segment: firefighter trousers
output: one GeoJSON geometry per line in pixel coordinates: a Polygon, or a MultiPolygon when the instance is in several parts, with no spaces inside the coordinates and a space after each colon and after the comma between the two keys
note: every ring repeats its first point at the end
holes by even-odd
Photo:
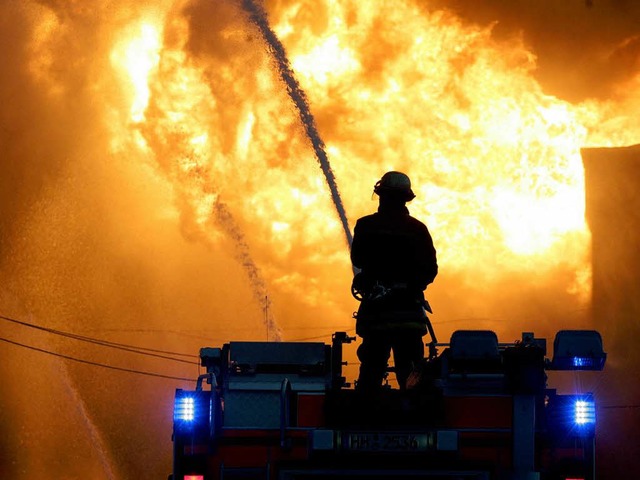
{"type": "Polygon", "coordinates": [[[424,357],[423,332],[414,330],[399,331],[375,331],[363,336],[363,341],[356,353],[361,363],[357,385],[357,389],[362,391],[379,389],[382,385],[391,351],[393,352],[396,376],[400,389],[405,389],[407,380],[412,370],[422,362],[424,357]]]}

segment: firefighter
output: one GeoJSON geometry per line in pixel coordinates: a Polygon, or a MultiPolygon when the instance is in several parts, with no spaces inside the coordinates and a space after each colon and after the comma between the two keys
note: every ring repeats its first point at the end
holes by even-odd
{"type": "Polygon", "coordinates": [[[356,352],[361,363],[357,386],[359,390],[366,391],[380,389],[386,373],[388,359],[393,350],[396,376],[400,389],[405,389],[407,380],[414,366],[420,363],[424,356],[424,345],[422,337],[427,333],[427,319],[424,308],[429,306],[424,299],[424,291],[437,275],[438,270],[436,253],[431,236],[425,224],[411,216],[405,204],[415,198],[409,177],[401,172],[389,171],[375,184],[374,192],[379,198],[378,212],[359,219],[356,223],[351,250],[352,265],[361,271],[354,276],[352,291],[361,302],[356,316],[356,332],[362,339],[362,343],[356,352]]]}

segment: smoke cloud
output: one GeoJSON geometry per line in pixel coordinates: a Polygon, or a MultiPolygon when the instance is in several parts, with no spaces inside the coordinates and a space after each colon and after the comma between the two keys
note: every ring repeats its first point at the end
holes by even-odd
{"type": "Polygon", "coordinates": [[[536,57],[536,67],[533,73],[547,93],[575,102],[591,98],[607,99],[622,92],[618,91],[637,75],[640,55],[640,4],[632,0],[572,0],[561,2],[550,0],[532,2],[521,0],[505,2],[494,0],[479,2],[471,0],[436,0],[427,3],[427,9],[440,8],[448,9],[467,22],[492,26],[492,36],[501,41],[523,41],[536,57]]]}

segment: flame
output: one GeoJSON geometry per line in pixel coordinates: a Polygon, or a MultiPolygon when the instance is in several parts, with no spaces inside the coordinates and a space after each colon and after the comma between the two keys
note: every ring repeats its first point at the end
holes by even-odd
{"type": "MultiPolygon", "coordinates": [[[[579,149],[596,136],[594,129],[608,107],[590,101],[577,106],[545,94],[532,76],[536,58],[520,43],[498,43],[491,37],[491,27],[468,26],[446,11],[425,12],[410,4],[353,7],[347,1],[324,4],[324,29],[298,28],[296,22],[314,22],[304,16],[302,4],[291,2],[273,17],[274,28],[287,48],[291,63],[319,118],[330,158],[345,192],[352,221],[376,207],[365,201],[374,182],[387,169],[401,169],[412,176],[419,197],[410,205],[413,213],[430,224],[443,270],[484,269],[487,279],[499,277],[501,270],[550,271],[559,264],[572,264],[576,276],[568,291],[587,288],[589,235],[584,218],[584,183],[579,149]]],[[[229,56],[188,56],[189,27],[183,21],[163,26],[140,22],[129,27],[130,37],[114,46],[112,62],[124,70],[133,89],[129,113],[158,158],[163,156],[162,167],[182,193],[193,218],[193,227],[215,244],[220,238],[220,229],[211,222],[212,207],[223,198],[242,226],[252,225],[251,247],[271,282],[292,291],[308,287],[308,280],[293,278],[291,270],[323,272],[348,266],[348,257],[340,251],[339,226],[313,161],[311,152],[263,45],[240,35],[253,29],[246,21],[222,27],[218,38],[229,42],[229,56]],[[163,28],[169,28],[173,44],[162,45],[163,28]],[[297,251],[312,247],[316,253],[301,258],[297,251]]],[[[327,291],[308,295],[313,304],[332,296],[327,291]]],[[[204,48],[214,53],[218,47],[212,43],[204,48]]]]}
{"type": "Polygon", "coordinates": [[[131,98],[130,115],[133,122],[144,122],[144,112],[148,104],[150,94],[148,82],[150,73],[157,67],[159,60],[161,31],[156,26],[144,20],[137,25],[129,26],[127,37],[114,47],[111,56],[112,63],[120,67],[127,73],[132,91],[131,98]]]}
{"type": "Polygon", "coordinates": [[[333,34],[327,38],[320,40],[317,45],[313,46],[309,53],[296,56],[293,65],[294,70],[298,72],[307,79],[313,79],[322,85],[326,85],[329,81],[329,77],[340,78],[348,73],[359,69],[360,65],[356,58],[355,53],[345,46],[340,44],[340,40],[337,34],[333,34]]]}

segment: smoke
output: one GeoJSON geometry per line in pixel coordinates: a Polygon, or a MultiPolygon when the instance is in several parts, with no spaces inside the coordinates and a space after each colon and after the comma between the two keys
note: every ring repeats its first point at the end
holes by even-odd
{"type": "Polygon", "coordinates": [[[425,4],[425,8],[445,8],[468,22],[484,25],[492,25],[492,35],[497,41],[514,42],[523,41],[536,56],[536,67],[533,73],[546,92],[574,103],[592,98],[604,100],[623,93],[627,83],[637,75],[640,59],[640,4],[632,0],[570,0],[561,2],[546,0],[533,2],[522,0],[505,2],[497,0],[479,2],[472,0],[434,0],[425,4]]]}

